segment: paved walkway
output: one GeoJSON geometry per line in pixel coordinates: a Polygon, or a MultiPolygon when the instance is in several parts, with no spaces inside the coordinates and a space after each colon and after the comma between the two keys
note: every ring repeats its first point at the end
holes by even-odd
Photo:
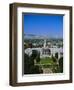
{"type": "Polygon", "coordinates": [[[43,72],[44,74],[49,73],[53,73],[51,69],[49,68],[43,68],[43,72]]]}

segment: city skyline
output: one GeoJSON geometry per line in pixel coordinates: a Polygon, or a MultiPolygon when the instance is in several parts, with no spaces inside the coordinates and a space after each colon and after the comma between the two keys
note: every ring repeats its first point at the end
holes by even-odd
{"type": "Polygon", "coordinates": [[[24,14],[24,34],[27,34],[39,36],[43,36],[51,38],[63,38],[63,15],[50,15],[36,14],[24,14]]]}

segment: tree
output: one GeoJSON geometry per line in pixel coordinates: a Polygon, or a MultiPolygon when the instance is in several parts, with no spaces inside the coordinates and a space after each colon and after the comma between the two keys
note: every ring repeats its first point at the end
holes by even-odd
{"type": "Polygon", "coordinates": [[[62,74],[63,70],[63,58],[62,56],[59,60],[59,72],[61,72],[62,74]]]}
{"type": "Polygon", "coordinates": [[[29,72],[29,57],[25,52],[24,54],[24,74],[28,74],[29,72]]]}
{"type": "Polygon", "coordinates": [[[36,62],[40,62],[40,53],[39,51],[36,58],[36,62]]]}
{"type": "MultiPolygon", "coordinates": [[[[59,71],[59,70],[57,62],[57,58],[52,56],[52,59],[54,63],[52,67],[53,74],[54,73],[58,73],[59,71]]],[[[57,55],[56,54],[56,56],[57,56],[57,55]]]]}
{"type": "Polygon", "coordinates": [[[34,62],[36,59],[36,62],[40,62],[40,53],[36,50],[32,50],[32,54],[29,56],[26,54],[24,54],[24,74],[34,74],[43,73],[43,72],[42,68],[37,65],[36,66],[34,62]]]}
{"type": "Polygon", "coordinates": [[[31,66],[30,71],[31,74],[36,74],[43,73],[42,67],[41,69],[38,65],[33,66],[35,67],[31,66]]]}
{"type": "Polygon", "coordinates": [[[58,53],[55,53],[55,58],[58,59],[58,53]]]}
{"type": "Polygon", "coordinates": [[[31,57],[33,57],[34,60],[37,56],[38,52],[37,50],[36,50],[32,50],[32,54],[31,57]]]}
{"type": "Polygon", "coordinates": [[[53,62],[57,63],[55,62],[57,61],[55,57],[54,58],[52,54],[52,58],[53,62]]]}

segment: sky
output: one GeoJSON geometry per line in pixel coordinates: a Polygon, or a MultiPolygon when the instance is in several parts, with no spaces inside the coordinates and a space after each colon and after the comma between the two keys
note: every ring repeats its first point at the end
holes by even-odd
{"type": "Polygon", "coordinates": [[[46,36],[50,38],[63,38],[63,15],[45,15],[41,14],[43,15],[39,14],[34,14],[28,13],[30,14],[24,14],[24,33],[27,34],[40,35],[38,36],[42,35],[40,36],[46,36]]]}

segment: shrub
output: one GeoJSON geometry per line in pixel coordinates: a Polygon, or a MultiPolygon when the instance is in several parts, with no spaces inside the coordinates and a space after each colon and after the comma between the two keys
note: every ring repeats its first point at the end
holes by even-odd
{"type": "Polygon", "coordinates": [[[37,50],[33,50],[32,53],[33,54],[29,56],[26,54],[24,54],[24,74],[34,74],[43,73],[43,71],[41,67],[39,66],[34,64],[34,60],[36,60],[36,62],[40,62],[40,54],[37,50]]]}
{"type": "Polygon", "coordinates": [[[63,70],[63,58],[62,56],[59,60],[59,70],[62,74],[63,70]]]}
{"type": "Polygon", "coordinates": [[[55,53],[55,58],[58,59],[58,53],[55,53]]]}

